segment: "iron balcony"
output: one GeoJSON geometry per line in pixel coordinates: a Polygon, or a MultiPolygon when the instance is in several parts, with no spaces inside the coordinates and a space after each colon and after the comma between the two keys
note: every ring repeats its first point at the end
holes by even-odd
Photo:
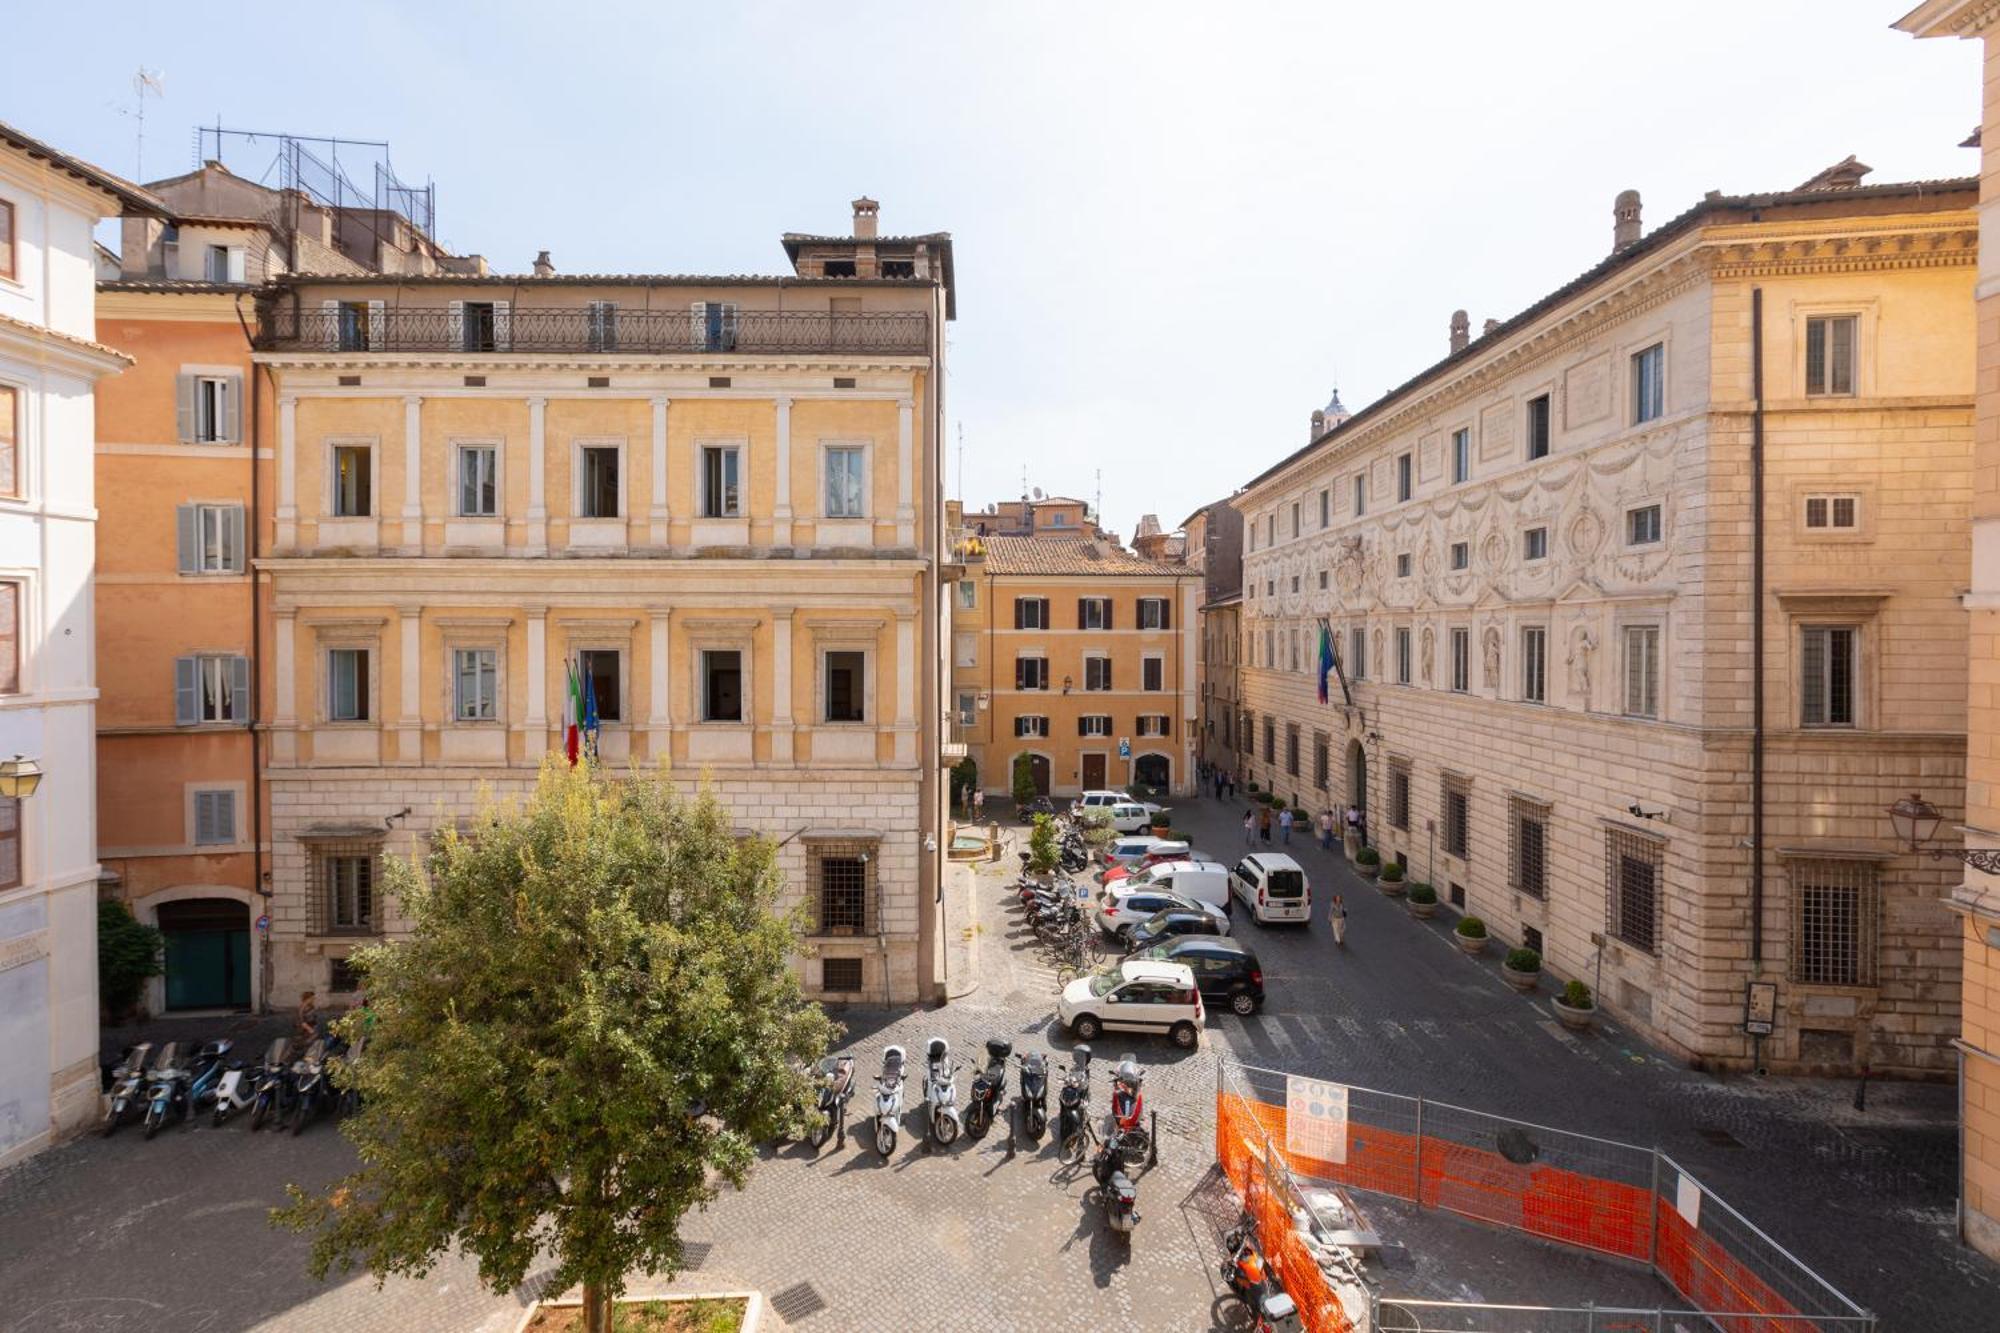
{"type": "Polygon", "coordinates": [[[747,311],[712,303],[705,311],[519,307],[495,311],[492,303],[467,303],[457,309],[374,305],[358,301],[332,308],[296,309],[281,302],[270,308],[257,339],[258,350],[360,353],[586,353],[654,355],[839,353],[885,355],[926,355],[930,349],[928,314],[920,311],[859,313],[747,311]]]}

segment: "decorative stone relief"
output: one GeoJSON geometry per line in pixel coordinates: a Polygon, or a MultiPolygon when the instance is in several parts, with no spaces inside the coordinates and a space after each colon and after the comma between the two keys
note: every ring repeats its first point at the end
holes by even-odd
{"type": "Polygon", "coordinates": [[[1572,633],[1567,661],[1570,675],[1569,682],[1572,695],[1579,699],[1586,712],[1590,708],[1592,697],[1592,676],[1593,660],[1597,645],[1595,636],[1588,627],[1579,625],[1572,633]]]}
{"type": "Polygon", "coordinates": [[[1420,642],[1420,660],[1419,664],[1422,683],[1428,687],[1433,683],[1433,667],[1435,655],[1435,639],[1434,630],[1427,625],[1422,631],[1420,642]]]}
{"type": "Polygon", "coordinates": [[[1501,633],[1497,627],[1489,625],[1484,629],[1483,642],[1483,684],[1486,689],[1498,690],[1500,682],[1501,652],[1501,633]]]}

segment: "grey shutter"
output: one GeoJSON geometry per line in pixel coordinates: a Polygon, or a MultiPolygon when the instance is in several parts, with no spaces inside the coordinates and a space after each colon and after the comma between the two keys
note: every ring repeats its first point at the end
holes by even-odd
{"type": "Polygon", "coordinates": [[[196,377],[190,374],[180,374],[176,381],[177,413],[177,437],[181,443],[192,443],[196,437],[196,377]]]}
{"type": "Polygon", "coordinates": [[[245,572],[247,568],[247,553],[245,539],[245,509],[240,506],[233,506],[223,510],[225,567],[233,572],[245,572]]]}
{"type": "Polygon", "coordinates": [[[495,350],[503,351],[511,349],[511,303],[507,301],[493,301],[494,339],[495,350]]]}
{"type": "Polygon", "coordinates": [[[250,693],[249,658],[242,656],[229,658],[228,703],[230,720],[240,722],[250,722],[250,693]]]}
{"type": "Polygon", "coordinates": [[[178,570],[184,574],[199,573],[201,569],[200,552],[199,507],[194,505],[182,505],[177,507],[178,570]]]}
{"type": "Polygon", "coordinates": [[[448,334],[451,350],[460,351],[465,350],[464,316],[463,311],[464,301],[450,301],[448,305],[448,334]]]}
{"type": "Polygon", "coordinates": [[[385,302],[380,300],[372,300],[367,303],[368,321],[365,337],[366,350],[375,351],[383,350],[386,345],[386,335],[385,302]]]}
{"type": "Polygon", "coordinates": [[[323,300],[322,311],[325,324],[325,345],[330,350],[340,349],[341,334],[340,303],[335,300],[323,300]]]}
{"type": "Polygon", "coordinates": [[[1828,641],[1831,635],[1825,629],[1809,628],[1804,631],[1802,658],[1802,724],[1823,724],[1828,720],[1826,690],[1828,641]]]}
{"type": "Polygon", "coordinates": [[[222,406],[222,421],[218,424],[218,442],[237,443],[241,441],[241,406],[243,383],[241,376],[227,378],[223,381],[222,406]]]}
{"type": "Polygon", "coordinates": [[[199,672],[199,659],[192,657],[180,657],[175,660],[175,719],[177,725],[194,725],[200,723],[199,672]]]}
{"type": "Polygon", "coordinates": [[[233,791],[210,791],[195,793],[195,843],[208,845],[229,844],[235,841],[236,823],[233,791]]]}

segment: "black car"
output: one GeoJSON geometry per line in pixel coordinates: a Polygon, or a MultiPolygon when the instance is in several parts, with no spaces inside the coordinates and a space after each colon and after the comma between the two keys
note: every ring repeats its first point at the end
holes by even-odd
{"type": "Polygon", "coordinates": [[[1204,908],[1197,906],[1193,908],[1171,908],[1160,911],[1131,929],[1126,938],[1129,952],[1136,954],[1172,938],[1186,936],[1215,936],[1220,934],[1221,925],[1216,916],[1204,908]]]}
{"type": "Polygon", "coordinates": [[[1263,975],[1257,957],[1250,949],[1232,938],[1189,933],[1154,944],[1138,956],[1148,959],[1183,963],[1190,966],[1204,1000],[1213,1004],[1224,1004],[1244,1017],[1261,1009],[1264,999],[1263,975]]]}

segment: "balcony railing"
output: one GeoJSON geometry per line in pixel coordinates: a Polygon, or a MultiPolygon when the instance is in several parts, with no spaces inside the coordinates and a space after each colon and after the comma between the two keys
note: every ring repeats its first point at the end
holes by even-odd
{"type": "Polygon", "coordinates": [[[261,350],[367,353],[444,352],[466,354],[521,353],[582,353],[662,355],[844,353],[921,356],[929,351],[929,317],[922,311],[858,313],[744,311],[715,303],[702,310],[608,310],[601,308],[494,308],[501,303],[469,303],[457,308],[415,308],[358,302],[297,310],[282,302],[273,309],[257,341],[261,350]]]}

